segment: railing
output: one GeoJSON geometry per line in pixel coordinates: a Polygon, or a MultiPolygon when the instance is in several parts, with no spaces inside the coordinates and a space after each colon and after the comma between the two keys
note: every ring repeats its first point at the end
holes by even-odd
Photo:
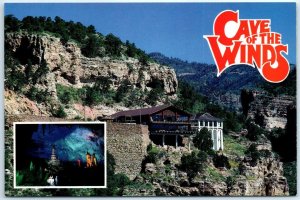
{"type": "Polygon", "coordinates": [[[201,128],[214,129],[223,129],[223,127],[217,126],[199,126],[193,125],[190,127],[194,128],[203,129],[201,128]]]}
{"type": "Polygon", "coordinates": [[[151,121],[152,124],[175,124],[182,125],[180,124],[185,125],[191,125],[191,123],[190,122],[178,121],[151,121]]]}
{"type": "Polygon", "coordinates": [[[150,117],[150,121],[151,123],[160,124],[181,124],[188,125],[192,124],[188,121],[179,120],[177,119],[170,121],[166,119],[161,119],[157,120],[156,118],[154,121],[153,117],[150,117]]]}
{"type": "Polygon", "coordinates": [[[161,134],[170,135],[192,135],[197,133],[197,131],[192,131],[180,130],[172,131],[160,130],[156,130],[154,131],[150,131],[150,134],[157,135],[163,135],[161,134]]]}

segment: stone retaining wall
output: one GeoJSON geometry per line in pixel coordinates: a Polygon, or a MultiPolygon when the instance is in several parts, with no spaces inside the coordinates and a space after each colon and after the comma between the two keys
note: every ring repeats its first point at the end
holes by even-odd
{"type": "Polygon", "coordinates": [[[144,125],[131,124],[117,123],[107,123],[107,151],[113,155],[115,159],[116,163],[115,169],[115,173],[121,173],[125,174],[132,180],[139,174],[141,170],[142,162],[147,152],[147,146],[150,142],[148,130],[148,126],[144,125]]]}

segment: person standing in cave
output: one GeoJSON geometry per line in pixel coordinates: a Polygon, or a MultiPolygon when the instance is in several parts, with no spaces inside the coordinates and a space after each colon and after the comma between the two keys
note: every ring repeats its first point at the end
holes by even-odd
{"type": "Polygon", "coordinates": [[[55,176],[54,183],[56,187],[58,184],[58,176],[55,176]]]}
{"type": "Polygon", "coordinates": [[[97,166],[97,159],[95,155],[95,153],[94,153],[91,158],[92,162],[92,166],[95,167],[97,166]]]}
{"type": "Polygon", "coordinates": [[[77,165],[80,169],[81,165],[81,161],[79,157],[78,157],[77,161],[77,165]]]}
{"type": "Polygon", "coordinates": [[[88,168],[92,167],[92,160],[91,155],[88,151],[86,155],[86,160],[87,164],[86,167],[88,168]]]}

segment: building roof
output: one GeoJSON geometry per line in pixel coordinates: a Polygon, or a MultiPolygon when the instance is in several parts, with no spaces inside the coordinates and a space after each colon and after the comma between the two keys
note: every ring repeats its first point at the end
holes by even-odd
{"type": "Polygon", "coordinates": [[[128,116],[133,117],[143,115],[150,115],[166,109],[172,107],[185,113],[188,115],[190,115],[190,114],[184,111],[182,111],[171,105],[162,105],[158,106],[147,108],[138,109],[123,111],[116,113],[110,116],[114,119],[123,116],[128,116]]]}
{"type": "Polygon", "coordinates": [[[224,120],[221,119],[213,116],[209,113],[205,113],[203,114],[197,114],[192,116],[191,120],[194,121],[215,121],[220,122],[224,120]]]}

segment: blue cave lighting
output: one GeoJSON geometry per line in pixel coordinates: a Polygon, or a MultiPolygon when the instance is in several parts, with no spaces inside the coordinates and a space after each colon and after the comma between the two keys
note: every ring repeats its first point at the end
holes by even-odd
{"type": "Polygon", "coordinates": [[[101,134],[99,132],[85,126],[79,125],[71,125],[73,124],[61,125],[47,124],[41,125],[41,123],[38,127],[37,131],[33,132],[32,136],[32,140],[34,144],[28,151],[27,153],[33,157],[49,159],[51,155],[52,147],[54,145],[56,149],[56,153],[59,160],[64,161],[73,161],[80,160],[84,162],[86,161],[86,153],[95,154],[98,162],[104,160],[104,154],[103,150],[104,145],[103,130],[100,130],[101,134]]]}

